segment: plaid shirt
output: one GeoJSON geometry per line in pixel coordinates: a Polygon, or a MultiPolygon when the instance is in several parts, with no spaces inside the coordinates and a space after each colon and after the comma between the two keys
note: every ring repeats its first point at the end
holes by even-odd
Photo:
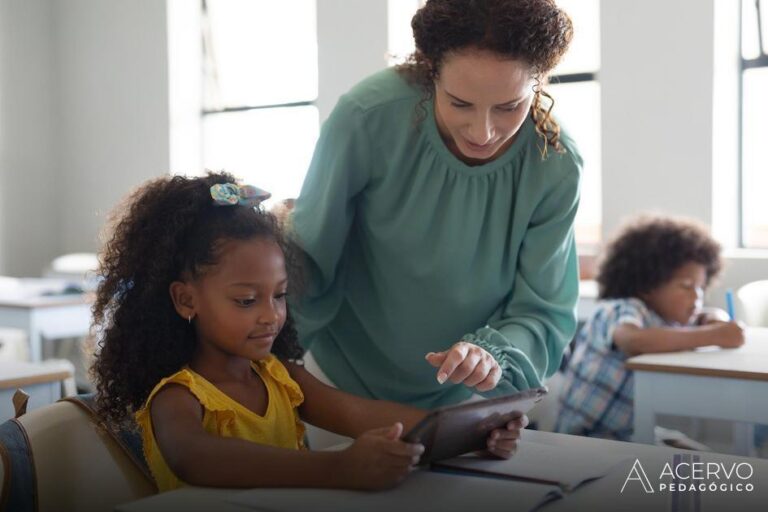
{"type": "Polygon", "coordinates": [[[555,428],[556,432],[629,441],[633,431],[633,371],[627,370],[624,363],[627,357],[613,342],[613,329],[622,324],[631,324],[643,328],[677,325],[667,323],[638,298],[601,301],[595,313],[579,332],[575,341],[573,353],[565,371],[564,389],[560,399],[560,409],[555,428]]]}

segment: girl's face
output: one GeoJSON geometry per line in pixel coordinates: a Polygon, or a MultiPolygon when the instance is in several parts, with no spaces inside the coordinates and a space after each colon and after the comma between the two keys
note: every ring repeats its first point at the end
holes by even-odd
{"type": "Polygon", "coordinates": [[[192,284],[194,300],[195,325],[199,343],[226,355],[258,361],[268,356],[274,341],[286,321],[286,305],[287,275],[282,250],[275,242],[267,238],[258,238],[250,240],[230,240],[223,242],[218,263],[192,284]]]}
{"type": "Polygon", "coordinates": [[[514,142],[514,138],[527,116],[533,99],[533,81],[527,66],[520,61],[502,60],[494,53],[481,50],[467,50],[447,55],[443,60],[435,86],[435,115],[438,128],[449,149],[461,160],[471,165],[490,161],[501,155],[514,142]]]}
{"type": "Polygon", "coordinates": [[[703,295],[707,280],[706,266],[690,261],[680,267],[667,282],[641,297],[647,305],[666,321],[682,324],[688,324],[702,307],[703,295]]]}

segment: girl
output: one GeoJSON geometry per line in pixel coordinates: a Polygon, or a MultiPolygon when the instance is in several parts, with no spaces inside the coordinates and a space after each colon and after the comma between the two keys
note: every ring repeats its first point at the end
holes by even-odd
{"type": "MultiPolygon", "coordinates": [[[[288,289],[293,287],[294,253],[278,229],[275,219],[257,205],[269,195],[253,187],[237,187],[231,175],[219,173],[200,178],[166,177],[148,182],[130,197],[101,256],[102,280],[93,313],[101,348],[94,366],[100,411],[109,420],[125,422],[133,412],[141,429],[145,455],[161,492],[186,484],[231,487],[286,486],[376,489],[390,487],[404,478],[418,460],[424,447],[400,441],[401,434],[425,416],[423,411],[393,403],[360,399],[320,383],[300,366],[302,354],[286,304],[288,289]],[[304,426],[301,419],[356,439],[346,450],[333,452],[311,452],[303,449],[304,426]]],[[[488,449],[501,458],[512,455],[522,421],[490,434],[488,449]]]]}
{"type": "Polygon", "coordinates": [[[731,348],[744,344],[743,329],[720,310],[703,311],[701,306],[704,290],[721,269],[720,247],[702,227],[687,221],[665,218],[641,218],[624,229],[608,247],[598,274],[600,301],[596,310],[575,339],[575,350],[567,366],[560,411],[555,430],[566,433],[629,440],[633,430],[633,387],[632,372],[624,367],[624,361],[631,356],[645,353],[683,351],[709,345],[731,348]]]}

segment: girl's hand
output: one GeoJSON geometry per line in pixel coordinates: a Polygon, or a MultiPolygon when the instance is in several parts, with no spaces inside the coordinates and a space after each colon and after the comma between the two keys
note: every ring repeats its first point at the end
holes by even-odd
{"type": "Polygon", "coordinates": [[[355,489],[376,490],[387,489],[393,487],[403,480],[413,469],[418,462],[424,450],[423,445],[406,443],[400,440],[403,430],[403,424],[398,422],[391,426],[370,430],[359,436],[352,445],[343,451],[343,467],[338,469],[346,473],[345,485],[355,489]]]}
{"type": "Polygon", "coordinates": [[[439,368],[437,375],[438,382],[442,384],[448,379],[454,383],[462,383],[469,387],[475,387],[477,391],[484,392],[494,389],[500,380],[502,373],[500,366],[490,353],[475,344],[464,342],[457,342],[449,350],[435,353],[431,352],[426,355],[426,360],[433,366],[439,368]]]}
{"type": "Polygon", "coordinates": [[[521,434],[521,430],[525,428],[529,422],[527,415],[522,416],[507,423],[506,428],[493,430],[488,436],[487,447],[487,451],[492,455],[501,458],[507,459],[514,455],[517,449],[517,444],[521,434]]]}

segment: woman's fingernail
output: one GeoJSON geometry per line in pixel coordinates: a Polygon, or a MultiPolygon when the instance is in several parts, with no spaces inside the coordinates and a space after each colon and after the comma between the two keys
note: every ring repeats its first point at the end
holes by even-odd
{"type": "Polygon", "coordinates": [[[443,384],[446,380],[447,379],[447,375],[444,373],[442,372],[438,374],[437,379],[437,380],[439,384],[443,384]]]}

